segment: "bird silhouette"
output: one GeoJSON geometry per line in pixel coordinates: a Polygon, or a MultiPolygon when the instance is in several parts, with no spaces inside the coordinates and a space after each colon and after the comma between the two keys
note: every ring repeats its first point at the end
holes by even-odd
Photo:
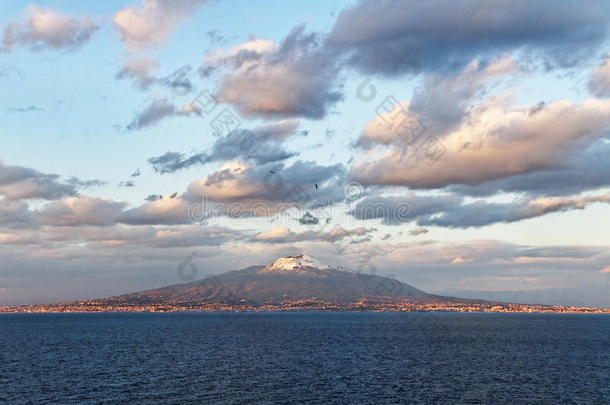
{"type": "Polygon", "coordinates": [[[315,189],[319,189],[318,188],[317,182],[315,185],[315,189]]]}

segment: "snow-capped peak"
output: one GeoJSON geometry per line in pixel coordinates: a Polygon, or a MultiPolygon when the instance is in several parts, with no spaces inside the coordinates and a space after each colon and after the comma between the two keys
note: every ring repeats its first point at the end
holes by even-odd
{"type": "Polygon", "coordinates": [[[296,256],[290,256],[278,258],[259,272],[284,271],[292,271],[310,268],[321,270],[328,270],[332,267],[323,264],[311,257],[304,254],[296,256]]]}

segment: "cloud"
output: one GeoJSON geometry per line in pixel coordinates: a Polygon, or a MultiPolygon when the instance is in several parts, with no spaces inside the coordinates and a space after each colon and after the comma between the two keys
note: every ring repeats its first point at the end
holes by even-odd
{"type": "Polygon", "coordinates": [[[242,163],[232,162],[226,164],[218,170],[190,184],[186,193],[180,194],[176,193],[163,196],[152,194],[146,198],[146,203],[138,207],[127,209],[118,216],[117,222],[134,225],[151,224],[179,225],[202,221],[214,216],[242,217],[247,216],[271,216],[282,210],[298,207],[317,207],[344,199],[342,183],[345,169],[339,164],[331,166],[321,166],[311,162],[297,161],[289,167],[284,164],[249,166],[242,163]],[[315,189],[314,184],[318,184],[320,189],[315,189]]]}
{"type": "Polygon", "coordinates": [[[135,187],[135,183],[132,181],[120,181],[118,185],[118,187],[125,187],[129,188],[131,187],[135,187]]]}
{"type": "Polygon", "coordinates": [[[352,243],[358,243],[370,240],[368,234],[377,230],[373,228],[360,227],[353,229],[347,229],[336,227],[327,232],[317,231],[308,231],[300,233],[293,232],[285,226],[281,226],[270,230],[258,233],[253,240],[268,243],[284,243],[310,241],[323,241],[333,243],[346,238],[350,238],[352,243]],[[354,236],[362,238],[359,239],[353,239],[354,236]]]}
{"type": "MultiPolygon", "coordinates": [[[[348,214],[360,220],[380,219],[384,224],[393,225],[414,222],[419,226],[435,226],[453,228],[481,227],[501,222],[509,223],[537,217],[552,213],[584,208],[592,203],[610,203],[610,194],[593,196],[518,198],[511,202],[505,203],[493,203],[483,200],[478,200],[471,202],[466,202],[461,196],[453,194],[435,195],[418,195],[412,192],[402,196],[368,196],[359,201],[348,214]]],[[[429,232],[424,227],[409,232],[414,236],[429,232]]]]}
{"type": "Polygon", "coordinates": [[[439,188],[455,184],[476,185],[484,182],[527,173],[564,167],[566,159],[576,153],[585,149],[598,139],[604,136],[610,122],[610,101],[592,99],[579,104],[573,104],[567,101],[555,101],[531,115],[532,106],[515,106],[500,98],[489,98],[469,111],[468,119],[464,119],[456,129],[438,134],[436,138],[427,138],[428,134],[421,135],[411,146],[383,123],[382,116],[375,119],[382,128],[373,133],[370,129],[371,123],[366,128],[358,144],[392,145],[373,160],[358,160],[351,166],[351,177],[364,184],[406,185],[413,188],[439,188]],[[437,161],[429,159],[429,145],[436,146],[442,143],[443,153],[437,161]],[[434,144],[425,144],[430,139],[436,139],[434,144]]]}
{"type": "Polygon", "coordinates": [[[158,67],[158,63],[154,59],[147,57],[130,57],[125,63],[123,69],[116,74],[116,80],[125,79],[134,79],[141,89],[145,89],[155,82],[155,78],[152,76],[152,72],[158,67]]]}
{"type": "Polygon", "coordinates": [[[308,205],[326,201],[331,198],[343,197],[343,191],[342,182],[345,168],[340,164],[325,166],[319,165],[314,162],[303,161],[299,160],[287,167],[284,163],[252,166],[236,162],[227,163],[217,171],[193,182],[189,186],[186,198],[196,201],[204,197],[210,200],[226,203],[239,202],[254,204],[254,203],[264,203],[266,208],[272,211],[279,203],[308,205]],[[315,189],[314,184],[318,184],[318,190],[315,189]]]}
{"type": "Polygon", "coordinates": [[[153,126],[166,117],[175,116],[177,113],[176,107],[165,99],[155,99],[147,107],[136,115],[131,123],[127,127],[128,130],[139,130],[146,127],[153,126]]]}
{"type": "Polygon", "coordinates": [[[425,234],[429,232],[428,229],[424,228],[417,228],[410,231],[409,232],[411,235],[416,236],[423,234],[425,234]]]}
{"type": "Polygon", "coordinates": [[[377,195],[365,197],[357,203],[353,209],[347,213],[360,220],[380,219],[387,224],[393,225],[410,222],[419,217],[431,215],[451,210],[454,206],[462,204],[463,200],[460,196],[448,194],[431,196],[423,196],[410,193],[403,196],[381,196],[377,195]]]}
{"type": "Polygon", "coordinates": [[[107,182],[98,179],[88,180],[82,180],[74,176],[72,176],[66,180],[66,183],[73,185],[75,187],[80,189],[80,188],[84,189],[92,187],[98,187],[107,184],[107,182]]]}
{"type": "Polygon", "coordinates": [[[311,119],[323,119],[328,108],[342,98],[342,93],[335,88],[335,83],[339,70],[334,57],[326,52],[316,34],[305,34],[303,26],[298,26],[287,36],[279,46],[269,41],[259,40],[251,40],[231,50],[225,54],[208,56],[205,66],[201,70],[205,76],[215,71],[229,69],[230,73],[223,75],[217,96],[219,100],[234,105],[242,115],[253,117],[303,117],[311,119]]]}
{"type": "Polygon", "coordinates": [[[507,75],[520,73],[520,69],[513,59],[507,56],[503,56],[487,61],[473,60],[460,71],[455,74],[425,74],[422,86],[414,88],[414,93],[408,107],[418,118],[424,122],[428,131],[434,131],[445,130],[454,124],[459,123],[462,119],[472,101],[473,97],[485,92],[485,86],[493,79],[498,79],[507,75]]]}
{"type": "Polygon", "coordinates": [[[210,246],[220,246],[226,242],[239,240],[245,238],[240,232],[226,228],[213,226],[201,227],[203,226],[195,226],[193,227],[183,227],[157,230],[154,240],[148,241],[144,241],[144,245],[162,248],[181,247],[210,246]]]}
{"type": "Polygon", "coordinates": [[[133,225],[157,225],[161,224],[168,225],[174,225],[190,223],[188,216],[188,204],[181,198],[176,196],[166,195],[156,199],[157,196],[152,195],[146,198],[148,202],[138,207],[128,209],[121,213],[116,222],[133,225]]]}
{"type": "Polygon", "coordinates": [[[589,91],[594,95],[598,97],[610,97],[610,57],[606,57],[602,63],[592,71],[590,79],[588,85],[589,91]]]}
{"type": "Polygon", "coordinates": [[[20,113],[31,112],[36,112],[43,111],[43,108],[34,105],[30,105],[26,107],[10,107],[6,109],[5,108],[5,112],[16,112],[20,113]]]}
{"type": "Polygon", "coordinates": [[[453,264],[458,264],[471,263],[475,260],[473,258],[469,258],[457,257],[450,262],[453,264]]]}
{"type": "Polygon", "coordinates": [[[186,158],[183,153],[175,152],[168,152],[160,156],[148,158],[148,162],[153,166],[154,171],[162,174],[167,173],[173,173],[179,170],[191,167],[199,164],[203,164],[207,162],[207,157],[203,154],[196,154],[186,158]]]}
{"type": "Polygon", "coordinates": [[[16,201],[0,199],[0,227],[11,228],[27,228],[33,225],[34,220],[28,204],[22,201],[16,201]]]}
{"type": "Polygon", "coordinates": [[[37,219],[44,225],[63,226],[72,226],[89,225],[108,226],[114,224],[118,216],[124,208],[126,204],[121,202],[115,202],[109,199],[92,197],[78,196],[80,197],[69,197],[60,201],[54,201],[46,205],[37,215],[37,219]]]}
{"type": "Polygon", "coordinates": [[[41,8],[32,4],[24,10],[25,21],[10,21],[4,30],[2,43],[4,50],[8,52],[16,45],[26,45],[35,51],[45,49],[57,49],[76,50],[89,40],[93,33],[99,29],[100,25],[88,17],[79,19],[59,13],[49,8],[41,8]]]}
{"type": "Polygon", "coordinates": [[[121,39],[130,51],[137,51],[149,48],[155,48],[164,43],[174,29],[176,25],[186,19],[194,13],[203,0],[180,0],[176,1],[164,0],[142,0],[141,7],[126,7],[116,12],[113,18],[114,25],[121,39]]]}
{"type": "Polygon", "coordinates": [[[75,186],[81,185],[73,182],[68,184],[58,182],[59,176],[55,174],[45,174],[30,168],[18,166],[10,166],[4,165],[0,160],[0,195],[4,195],[7,199],[31,199],[36,198],[52,200],[67,196],[73,196],[77,194],[75,186]]]}
{"type": "Polygon", "coordinates": [[[199,70],[200,76],[207,77],[221,69],[229,69],[233,70],[238,69],[245,63],[262,59],[265,54],[277,51],[278,47],[274,41],[262,39],[252,38],[243,43],[233,47],[227,51],[220,49],[209,51],[205,53],[204,63],[199,70]]]}
{"type": "Polygon", "coordinates": [[[581,197],[546,197],[519,199],[509,203],[490,203],[482,200],[454,206],[435,215],[424,215],[417,219],[417,224],[421,226],[437,226],[455,228],[479,227],[501,222],[509,223],[537,217],[556,212],[561,212],[576,209],[583,209],[588,205],[599,202],[604,203],[610,203],[610,194],[606,195],[581,197]]]}
{"type": "Polygon", "coordinates": [[[598,271],[598,273],[603,274],[610,274],[610,266],[607,266],[602,269],[598,271]]]}
{"type": "Polygon", "coordinates": [[[116,79],[133,79],[142,91],[154,84],[161,84],[172,88],[176,94],[189,92],[192,88],[190,83],[184,76],[192,69],[189,65],[180,68],[167,77],[163,78],[155,78],[152,73],[158,68],[158,63],[153,59],[143,54],[147,50],[156,49],[166,42],[176,26],[194,14],[198,8],[206,0],[142,0],[140,7],[129,6],[117,11],[113,18],[114,27],[125,47],[128,55],[123,67],[116,75],[116,79]]]}
{"type": "Polygon", "coordinates": [[[160,199],[163,198],[163,195],[159,194],[150,194],[144,199],[147,201],[155,201],[160,199]]]}
{"type": "Polygon", "coordinates": [[[574,152],[562,162],[561,166],[513,176],[501,179],[489,181],[476,185],[454,185],[449,187],[448,190],[459,194],[481,197],[493,195],[499,193],[525,193],[531,196],[557,196],[578,194],[584,191],[610,186],[610,162],[607,158],[610,154],[610,142],[600,138],[584,150],[574,152]]]}
{"type": "Polygon", "coordinates": [[[405,73],[434,72],[444,72],[460,70],[474,59],[491,58],[510,52],[519,53],[526,60],[541,60],[547,68],[572,66],[591,55],[606,37],[608,26],[608,9],[603,2],[593,1],[584,3],[574,0],[561,0],[553,3],[551,8],[547,2],[531,2],[526,0],[490,2],[467,0],[422,1],[363,0],[344,9],[339,15],[327,39],[329,48],[333,48],[339,53],[346,53],[350,64],[366,74],[400,75],[405,73]]]}
{"type": "Polygon", "coordinates": [[[308,212],[307,212],[299,219],[299,223],[302,225],[316,225],[319,223],[319,219],[308,212]]]}
{"type": "Polygon", "coordinates": [[[155,171],[159,173],[171,173],[197,165],[218,161],[240,160],[263,164],[282,161],[297,155],[297,153],[284,150],[281,145],[288,137],[295,134],[300,122],[295,120],[283,120],[262,125],[251,130],[236,130],[223,137],[219,137],[208,152],[195,153],[188,157],[178,152],[167,152],[163,155],[149,158],[148,162],[152,164],[155,171]]]}
{"type": "Polygon", "coordinates": [[[256,240],[270,242],[282,242],[286,241],[290,238],[293,238],[295,234],[286,227],[278,227],[268,231],[257,234],[255,238],[256,240]]]}

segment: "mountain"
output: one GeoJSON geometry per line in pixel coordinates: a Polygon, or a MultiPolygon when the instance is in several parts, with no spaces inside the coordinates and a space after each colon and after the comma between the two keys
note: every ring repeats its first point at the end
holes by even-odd
{"type": "Polygon", "coordinates": [[[445,296],[429,294],[407,284],[391,278],[345,270],[339,267],[323,264],[310,256],[302,255],[282,257],[265,266],[253,266],[191,282],[107,298],[64,303],[6,307],[0,307],[0,312],[90,312],[113,311],[261,311],[294,310],[358,311],[416,311],[519,312],[610,312],[606,310],[529,304],[515,304],[445,296]]]}
{"type": "Polygon", "coordinates": [[[390,278],[368,274],[362,274],[323,264],[311,257],[304,255],[281,257],[267,266],[255,266],[184,284],[175,285],[128,295],[125,298],[159,300],[172,302],[185,301],[202,301],[220,303],[228,303],[243,302],[261,305],[277,305],[289,301],[313,300],[322,302],[345,305],[364,300],[386,301],[408,298],[414,301],[426,301],[433,300],[435,296],[428,294],[409,285],[390,278]]]}

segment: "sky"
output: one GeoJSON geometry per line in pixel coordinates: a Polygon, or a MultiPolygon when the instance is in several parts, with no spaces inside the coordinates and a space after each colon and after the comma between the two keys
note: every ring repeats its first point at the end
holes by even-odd
{"type": "Polygon", "coordinates": [[[311,2],[194,0],[86,1],[1,2],[0,16],[0,305],[29,304],[114,295],[192,280],[304,252],[327,264],[394,277],[429,292],[560,290],[550,299],[563,304],[566,291],[601,291],[610,286],[610,68],[610,9],[603,1],[353,1],[311,2]]]}

